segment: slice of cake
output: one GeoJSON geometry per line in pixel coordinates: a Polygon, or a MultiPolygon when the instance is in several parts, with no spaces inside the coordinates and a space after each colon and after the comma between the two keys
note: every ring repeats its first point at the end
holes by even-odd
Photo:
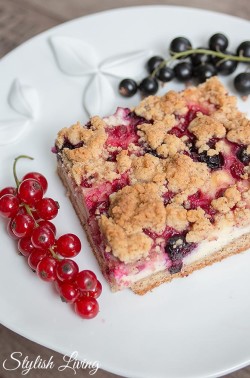
{"type": "Polygon", "coordinates": [[[231,255],[244,251],[250,247],[250,184],[249,180],[250,144],[250,121],[236,108],[236,98],[228,95],[222,84],[214,77],[198,87],[191,87],[179,93],[171,91],[162,97],[152,96],[145,98],[134,110],[119,108],[113,116],[102,118],[94,117],[84,126],[78,123],[59,132],[56,141],[56,149],[58,160],[58,172],[68,192],[73,205],[87,234],[89,241],[103,273],[113,291],[129,287],[138,294],[143,294],[155,287],[176,277],[181,277],[231,255]]]}

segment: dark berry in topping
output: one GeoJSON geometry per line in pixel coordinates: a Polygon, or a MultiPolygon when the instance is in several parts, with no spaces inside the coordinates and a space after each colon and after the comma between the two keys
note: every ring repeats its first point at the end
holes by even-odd
{"type": "Polygon", "coordinates": [[[139,89],[143,96],[154,95],[157,91],[159,86],[158,83],[157,79],[153,77],[145,77],[141,82],[139,86],[139,89]]]}
{"type": "Polygon", "coordinates": [[[82,147],[85,144],[82,142],[77,143],[79,144],[74,145],[68,140],[66,139],[63,144],[62,149],[67,148],[71,150],[74,149],[82,147]]]}
{"type": "Polygon", "coordinates": [[[137,83],[132,79],[126,78],[121,81],[119,85],[119,92],[122,96],[127,97],[132,97],[137,92],[138,86],[137,88],[137,83]]]}
{"type": "Polygon", "coordinates": [[[180,260],[189,252],[193,249],[193,243],[188,243],[186,240],[184,235],[177,235],[170,237],[167,242],[165,249],[165,251],[169,256],[172,261],[180,260]]]}
{"type": "Polygon", "coordinates": [[[157,150],[154,150],[149,148],[145,150],[145,155],[147,153],[152,155],[156,157],[160,157],[159,156],[156,151],[157,150]]]}
{"type": "Polygon", "coordinates": [[[171,56],[172,55],[174,55],[176,53],[178,53],[186,51],[192,48],[191,42],[186,38],[184,37],[178,37],[174,39],[173,39],[170,44],[169,48],[171,56]]]}
{"type": "MultiPolygon", "coordinates": [[[[211,61],[211,55],[202,53],[195,53],[191,55],[191,61],[194,67],[196,66],[200,66],[198,65],[208,63],[211,61]]],[[[202,47],[197,48],[200,49],[206,50],[206,48],[202,47]]]]}
{"type": "Polygon", "coordinates": [[[147,70],[150,74],[165,60],[162,57],[158,56],[154,56],[152,57],[151,57],[148,61],[146,65],[147,70]]]}
{"type": "Polygon", "coordinates": [[[174,261],[169,269],[170,274],[174,274],[180,272],[182,268],[183,264],[182,261],[176,260],[178,261],[174,261]]]}
{"type": "Polygon", "coordinates": [[[158,71],[156,75],[159,80],[163,82],[167,82],[171,81],[174,77],[175,76],[174,71],[172,68],[165,66],[158,71]]]}
{"type": "Polygon", "coordinates": [[[209,40],[209,47],[211,50],[224,52],[227,49],[228,45],[228,39],[224,34],[220,33],[215,33],[217,34],[212,35],[209,40]]]}
{"type": "Polygon", "coordinates": [[[245,41],[241,43],[238,47],[236,53],[239,56],[250,57],[250,41],[245,41]]]}
{"type": "Polygon", "coordinates": [[[176,77],[179,81],[184,82],[189,80],[193,77],[192,76],[193,71],[192,64],[188,62],[180,62],[182,63],[178,63],[174,68],[174,72],[176,77]]]}
{"type": "MultiPolygon", "coordinates": [[[[222,74],[223,75],[229,75],[233,73],[236,69],[238,65],[238,62],[236,61],[224,58],[213,57],[213,62],[215,65],[217,69],[218,73],[222,74]]],[[[226,55],[234,55],[233,53],[226,51],[228,52],[225,52],[226,55]]]]}
{"type": "Polygon", "coordinates": [[[206,151],[204,151],[198,155],[198,161],[206,163],[209,168],[213,170],[219,169],[223,167],[224,163],[224,159],[222,154],[220,153],[215,155],[209,156],[206,151]]]}
{"type": "Polygon", "coordinates": [[[237,75],[234,80],[234,84],[235,88],[241,95],[246,96],[250,94],[250,72],[245,72],[237,75]]]}
{"type": "Polygon", "coordinates": [[[237,155],[237,157],[244,165],[248,165],[250,162],[250,154],[248,154],[247,149],[246,147],[243,147],[239,149],[236,155],[237,155]]]}
{"type": "Polygon", "coordinates": [[[203,83],[204,82],[211,77],[216,75],[217,74],[217,70],[216,69],[212,64],[206,63],[207,64],[202,64],[194,68],[193,74],[199,83],[203,83]]]}

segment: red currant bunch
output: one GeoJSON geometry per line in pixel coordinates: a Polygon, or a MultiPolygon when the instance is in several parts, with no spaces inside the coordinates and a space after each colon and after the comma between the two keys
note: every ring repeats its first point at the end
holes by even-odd
{"type": "Polygon", "coordinates": [[[25,155],[21,155],[14,160],[13,171],[16,184],[16,187],[6,187],[0,191],[0,216],[8,220],[7,227],[8,234],[13,238],[17,240],[17,245],[19,253],[27,258],[28,266],[43,280],[49,282],[54,282],[61,298],[63,301],[74,305],[75,312],[83,318],[88,319],[94,318],[99,313],[99,306],[97,299],[101,294],[102,290],[102,286],[92,271],[86,270],[79,272],[79,268],[76,262],[71,259],[80,253],[81,249],[81,243],[79,238],[75,234],[69,233],[56,237],[56,226],[50,221],[57,216],[59,208],[58,202],[49,197],[44,197],[48,187],[48,182],[42,173],[34,172],[27,173],[19,182],[16,172],[16,165],[18,160],[22,158],[34,159],[25,155]]]}

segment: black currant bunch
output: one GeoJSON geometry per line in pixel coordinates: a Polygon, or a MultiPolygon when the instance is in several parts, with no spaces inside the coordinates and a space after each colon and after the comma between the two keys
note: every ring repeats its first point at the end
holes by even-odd
{"type": "Polygon", "coordinates": [[[250,41],[243,41],[237,48],[235,52],[227,50],[229,43],[228,39],[223,33],[216,33],[209,38],[207,47],[203,47],[193,48],[191,43],[187,38],[182,36],[174,38],[169,45],[169,53],[170,57],[167,60],[160,56],[154,56],[149,59],[146,64],[146,68],[149,75],[143,79],[138,83],[134,80],[130,78],[123,79],[119,84],[119,91],[122,96],[131,97],[139,91],[143,97],[154,94],[158,91],[159,83],[166,83],[174,79],[174,78],[181,82],[188,82],[193,81],[199,84],[216,75],[231,75],[236,69],[239,63],[249,63],[249,71],[247,66],[245,71],[238,74],[234,79],[234,86],[240,95],[245,96],[250,94],[250,41]]]}

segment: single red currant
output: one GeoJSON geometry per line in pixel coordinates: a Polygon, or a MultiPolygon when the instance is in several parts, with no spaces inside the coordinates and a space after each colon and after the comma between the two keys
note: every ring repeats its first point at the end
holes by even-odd
{"type": "Polygon", "coordinates": [[[79,291],[75,286],[73,283],[67,282],[61,282],[58,286],[59,293],[62,300],[63,301],[69,303],[74,303],[79,296],[79,291]]]}
{"type": "Polygon", "coordinates": [[[33,271],[36,271],[38,263],[45,257],[48,256],[48,251],[40,249],[35,249],[28,257],[28,263],[30,267],[33,271]]]}
{"type": "Polygon", "coordinates": [[[33,218],[28,214],[18,214],[13,218],[11,226],[13,233],[19,238],[27,237],[27,236],[31,235],[35,225],[35,222],[33,218]]]}
{"type": "Polygon", "coordinates": [[[51,229],[51,228],[44,226],[40,226],[36,228],[33,231],[31,238],[32,244],[37,248],[47,249],[51,247],[54,243],[55,241],[55,237],[54,233],[51,229]]]}
{"type": "Polygon", "coordinates": [[[7,194],[11,194],[16,195],[17,190],[15,189],[17,188],[11,187],[7,187],[3,188],[0,192],[0,199],[3,195],[7,194]]]}
{"type": "Polygon", "coordinates": [[[41,185],[37,180],[33,179],[26,179],[20,183],[18,190],[18,195],[21,201],[31,206],[34,206],[36,202],[40,201],[42,199],[43,195],[43,190],[41,185]]]}
{"type": "Polygon", "coordinates": [[[7,225],[7,232],[10,237],[15,240],[16,240],[20,239],[13,233],[12,228],[13,227],[12,224],[13,220],[10,220],[7,225]]]}
{"type": "Polygon", "coordinates": [[[86,291],[82,292],[82,296],[84,296],[94,298],[96,299],[99,298],[102,292],[102,286],[100,282],[101,281],[97,281],[97,284],[94,290],[90,291],[86,291]]]}
{"type": "Polygon", "coordinates": [[[79,268],[76,262],[70,259],[64,259],[62,260],[57,262],[56,270],[57,278],[61,281],[70,281],[74,279],[78,273],[79,272],[79,268]]]}
{"type": "Polygon", "coordinates": [[[51,198],[42,198],[41,201],[38,202],[35,207],[36,209],[36,211],[40,218],[44,220],[50,220],[54,218],[55,218],[58,213],[59,206],[58,202],[55,201],[51,198]]]}
{"type": "Polygon", "coordinates": [[[20,203],[18,198],[12,194],[6,194],[0,197],[0,215],[5,218],[13,218],[17,213],[19,209],[19,205],[20,203]]]}
{"type": "Polygon", "coordinates": [[[80,316],[85,319],[91,319],[95,317],[98,314],[99,310],[99,305],[96,299],[95,298],[87,297],[83,297],[78,299],[77,299],[74,306],[75,310],[76,313],[80,316]]]}
{"type": "Polygon", "coordinates": [[[19,238],[18,245],[18,249],[19,251],[22,255],[27,257],[28,256],[35,250],[35,248],[31,241],[31,238],[29,237],[25,237],[20,239],[19,238]]]}
{"type": "Polygon", "coordinates": [[[39,220],[39,222],[38,223],[40,227],[44,227],[43,226],[50,228],[53,232],[55,236],[56,234],[56,227],[52,222],[45,220],[39,220]]]}
{"type": "Polygon", "coordinates": [[[93,272],[89,270],[82,270],[84,271],[80,271],[77,275],[75,281],[77,285],[81,291],[94,291],[97,285],[97,278],[94,272],[93,272]]]}
{"type": "Polygon", "coordinates": [[[30,178],[34,179],[38,181],[42,187],[44,195],[46,192],[48,187],[48,183],[46,178],[41,173],[35,172],[29,172],[31,173],[27,173],[23,178],[22,181],[27,180],[25,179],[30,179],[30,178]]]}
{"type": "Polygon", "coordinates": [[[56,269],[56,263],[57,263],[55,259],[51,257],[47,256],[46,256],[38,263],[36,271],[37,271],[38,276],[43,280],[46,281],[54,281],[56,278],[55,267],[56,269]]]}
{"type": "Polygon", "coordinates": [[[76,235],[72,234],[65,234],[58,238],[56,242],[57,251],[61,256],[66,257],[73,257],[77,255],[80,252],[81,248],[81,244],[80,240],[76,235]]]}

